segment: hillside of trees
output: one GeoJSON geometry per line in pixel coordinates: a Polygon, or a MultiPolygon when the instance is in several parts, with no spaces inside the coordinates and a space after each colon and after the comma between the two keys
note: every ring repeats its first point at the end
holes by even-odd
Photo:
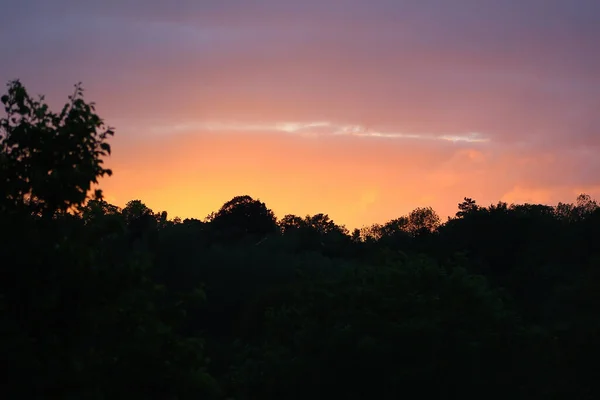
{"type": "Polygon", "coordinates": [[[95,112],[94,104],[85,101],[80,85],[60,112],[51,111],[42,98],[33,99],[19,81],[12,81],[2,99],[6,115],[0,119],[0,308],[0,354],[5,368],[0,380],[4,398],[75,399],[376,399],[425,398],[450,399],[600,399],[597,364],[600,354],[600,205],[584,193],[571,204],[548,205],[499,203],[486,206],[466,197],[453,218],[442,222],[432,208],[420,208],[386,223],[350,232],[324,214],[275,216],[265,203],[248,196],[236,196],[203,220],[171,218],[165,211],[154,211],[135,198],[122,209],[105,201],[96,186],[99,178],[112,174],[101,162],[110,155],[112,131],[95,112]]]}

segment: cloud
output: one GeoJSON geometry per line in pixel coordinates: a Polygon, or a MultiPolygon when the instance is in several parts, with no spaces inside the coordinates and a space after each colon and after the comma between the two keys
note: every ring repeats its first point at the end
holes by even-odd
{"type": "Polygon", "coordinates": [[[479,133],[473,132],[459,134],[384,132],[373,130],[361,125],[341,125],[325,121],[307,122],[287,122],[261,123],[223,122],[216,121],[212,122],[192,121],[190,122],[181,122],[173,125],[149,124],[142,129],[151,134],[161,135],[171,135],[179,133],[188,133],[192,132],[197,134],[208,133],[236,132],[241,133],[257,133],[275,132],[285,134],[290,134],[307,137],[338,136],[352,136],[369,138],[396,139],[439,140],[454,142],[484,143],[490,140],[479,133]]]}

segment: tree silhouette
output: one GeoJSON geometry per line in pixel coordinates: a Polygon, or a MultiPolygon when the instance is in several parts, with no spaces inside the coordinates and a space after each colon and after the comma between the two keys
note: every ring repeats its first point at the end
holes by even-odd
{"type": "Polygon", "coordinates": [[[440,223],[440,219],[436,212],[430,207],[426,207],[424,208],[418,208],[410,212],[408,219],[408,230],[411,234],[416,235],[420,233],[430,233],[434,231],[439,227],[440,223]]]}
{"type": "Polygon", "coordinates": [[[464,217],[469,214],[477,211],[479,207],[476,203],[476,201],[470,198],[465,197],[463,202],[458,205],[459,210],[456,214],[456,217],[461,218],[459,217],[464,217]]]}
{"type": "Polygon", "coordinates": [[[281,220],[278,221],[278,225],[283,234],[291,232],[290,231],[299,229],[306,228],[306,223],[304,219],[295,215],[289,214],[284,216],[281,220]]]}
{"type": "Polygon", "coordinates": [[[277,228],[276,219],[272,211],[266,207],[264,203],[259,200],[255,200],[247,195],[242,196],[237,196],[224,204],[217,213],[209,217],[208,221],[215,237],[227,241],[233,241],[242,239],[246,237],[261,237],[276,232],[277,228]]]}
{"type": "MultiPolygon", "coordinates": [[[[2,187],[4,207],[26,207],[34,213],[51,216],[59,212],[64,212],[85,202],[91,188],[103,175],[111,175],[112,171],[102,167],[103,162],[102,157],[110,154],[110,145],[105,141],[114,132],[105,126],[102,120],[95,112],[94,103],[86,103],[83,98],[83,88],[76,84],[74,94],[69,97],[69,102],[57,113],[51,112],[42,95],[38,100],[32,99],[20,82],[16,80],[8,83],[8,93],[1,98],[7,116],[0,120],[0,180],[2,187]]],[[[94,194],[94,198],[101,198],[101,191],[97,190],[94,194]]]]}

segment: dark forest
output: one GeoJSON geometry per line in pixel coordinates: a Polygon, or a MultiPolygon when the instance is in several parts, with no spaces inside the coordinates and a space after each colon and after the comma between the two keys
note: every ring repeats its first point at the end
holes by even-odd
{"type": "Polygon", "coordinates": [[[535,204],[478,204],[475,199],[463,198],[454,217],[443,222],[433,209],[424,207],[380,225],[350,231],[330,219],[327,214],[276,216],[261,200],[240,194],[202,220],[173,218],[165,211],[150,210],[141,199],[133,199],[122,209],[105,201],[96,183],[113,172],[102,163],[110,154],[112,131],[95,112],[94,104],[85,101],[79,85],[61,111],[51,111],[42,98],[33,99],[19,81],[12,81],[2,99],[6,115],[0,121],[0,226],[0,318],[3,391],[7,398],[98,399],[397,399],[401,398],[568,399],[600,399],[596,365],[600,351],[600,206],[586,194],[555,206],[535,204]]]}

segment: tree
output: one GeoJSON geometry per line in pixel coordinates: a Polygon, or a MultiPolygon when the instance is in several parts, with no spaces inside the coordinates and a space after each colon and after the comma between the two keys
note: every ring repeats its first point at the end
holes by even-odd
{"type": "Polygon", "coordinates": [[[440,219],[436,212],[430,207],[425,207],[423,208],[418,208],[412,211],[411,212],[408,217],[409,224],[408,225],[408,229],[411,234],[415,235],[419,233],[425,232],[429,233],[432,232],[438,228],[440,224],[440,219]]]}
{"type": "Polygon", "coordinates": [[[264,205],[266,204],[247,195],[243,196],[237,196],[224,204],[216,214],[208,216],[208,221],[216,237],[228,241],[235,241],[248,236],[264,236],[276,232],[277,228],[276,219],[273,212],[264,205]]]}
{"type": "Polygon", "coordinates": [[[131,224],[140,219],[146,217],[149,219],[155,219],[154,212],[148,207],[140,200],[132,200],[127,203],[125,207],[122,211],[123,216],[127,224],[131,224]]]}
{"type": "Polygon", "coordinates": [[[305,221],[307,227],[317,232],[321,235],[325,235],[335,233],[346,235],[349,234],[347,230],[344,226],[340,226],[335,223],[327,214],[320,213],[312,216],[306,216],[305,221]]]}
{"type": "MultiPolygon", "coordinates": [[[[102,157],[109,155],[111,150],[110,146],[105,140],[114,133],[95,112],[94,103],[86,103],[83,98],[83,90],[80,84],[75,85],[75,90],[59,113],[51,112],[42,95],[38,100],[32,99],[20,81],[16,80],[8,83],[8,93],[0,98],[6,113],[6,118],[0,119],[0,183],[3,194],[2,207],[12,209],[25,207],[34,214],[50,216],[63,212],[83,204],[88,197],[93,184],[98,184],[98,179],[106,175],[110,176],[112,171],[103,167],[102,157]]],[[[92,194],[94,198],[99,199],[103,196],[99,189],[92,194]]]]}
{"type": "Polygon", "coordinates": [[[296,215],[290,214],[286,214],[279,222],[278,220],[278,225],[280,229],[284,234],[293,230],[301,229],[306,227],[305,220],[300,217],[296,215]]]}
{"type": "Polygon", "coordinates": [[[90,242],[97,246],[97,241],[105,240],[109,237],[121,236],[125,231],[126,224],[121,213],[120,207],[110,204],[104,200],[89,200],[84,207],[80,207],[78,215],[81,218],[87,229],[90,242]]]}
{"type": "Polygon", "coordinates": [[[479,207],[476,203],[476,201],[470,198],[465,197],[463,202],[458,205],[459,210],[456,214],[456,217],[460,218],[465,217],[465,216],[478,210],[480,208],[479,207]]]}
{"type": "Polygon", "coordinates": [[[380,227],[380,237],[384,237],[405,236],[408,231],[408,227],[410,222],[407,217],[403,216],[389,221],[380,227]]]}
{"type": "Polygon", "coordinates": [[[85,222],[91,222],[93,219],[109,215],[116,215],[121,213],[121,210],[116,206],[109,203],[104,200],[91,200],[86,203],[86,205],[81,207],[79,211],[81,216],[85,222]]]}
{"type": "Polygon", "coordinates": [[[555,208],[554,209],[554,213],[556,217],[557,218],[562,221],[569,222],[573,219],[574,211],[574,207],[572,204],[559,202],[555,208]]]}
{"type": "Polygon", "coordinates": [[[577,198],[575,204],[564,203],[560,202],[558,204],[554,209],[554,215],[561,220],[567,222],[573,222],[582,220],[593,214],[595,210],[599,208],[598,203],[587,194],[580,194],[577,198]]]}
{"type": "Polygon", "coordinates": [[[596,201],[592,199],[590,195],[584,194],[580,194],[576,200],[576,205],[575,209],[580,219],[584,219],[590,216],[598,207],[598,205],[596,201]]]}
{"type": "Polygon", "coordinates": [[[363,242],[375,242],[381,239],[382,235],[384,234],[383,230],[383,226],[379,224],[371,224],[373,225],[361,227],[359,231],[359,236],[363,242]]]}
{"type": "Polygon", "coordinates": [[[143,239],[156,230],[160,217],[156,214],[140,200],[132,200],[127,203],[125,208],[122,211],[122,215],[127,225],[130,237],[130,243],[143,239]]]}

